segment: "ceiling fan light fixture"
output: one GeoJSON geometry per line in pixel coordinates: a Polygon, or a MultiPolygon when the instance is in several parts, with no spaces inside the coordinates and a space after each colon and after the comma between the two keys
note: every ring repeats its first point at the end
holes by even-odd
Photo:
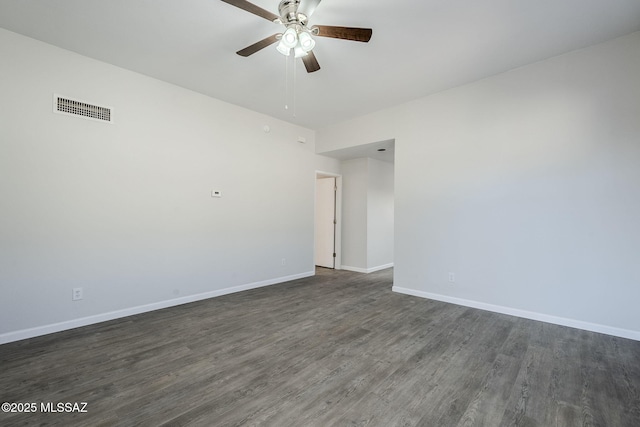
{"type": "Polygon", "coordinates": [[[286,56],[294,56],[301,59],[308,73],[312,73],[320,70],[320,66],[313,51],[316,42],[314,36],[369,43],[373,29],[367,28],[322,25],[318,26],[309,26],[309,19],[322,0],[280,0],[278,7],[278,16],[254,4],[249,0],[224,0],[222,1],[250,13],[285,27],[282,33],[274,34],[263,39],[236,52],[240,56],[247,57],[275,43],[277,51],[286,56]]]}
{"type": "Polygon", "coordinates": [[[300,46],[305,52],[308,52],[312,50],[315,46],[315,41],[308,32],[301,32],[298,37],[299,38],[300,46]]]}
{"type": "Polygon", "coordinates": [[[286,56],[289,56],[290,54],[291,48],[285,46],[283,42],[281,41],[277,44],[276,48],[280,53],[286,56]]]}
{"type": "Polygon", "coordinates": [[[286,47],[290,49],[295,48],[298,43],[298,38],[296,29],[293,27],[289,27],[283,34],[281,41],[282,44],[286,47]]]}

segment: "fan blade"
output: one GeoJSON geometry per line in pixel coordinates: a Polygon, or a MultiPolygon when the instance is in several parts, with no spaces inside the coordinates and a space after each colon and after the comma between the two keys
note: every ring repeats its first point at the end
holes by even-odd
{"type": "Polygon", "coordinates": [[[221,0],[224,2],[237,7],[251,13],[266,19],[273,22],[280,19],[280,17],[249,2],[245,0],[221,0]]]}
{"type": "Polygon", "coordinates": [[[321,0],[301,0],[301,2],[298,8],[298,13],[302,13],[308,17],[309,19],[319,4],[321,0]]]}
{"type": "Polygon", "coordinates": [[[312,50],[304,56],[302,56],[302,60],[308,73],[311,73],[319,70],[320,66],[312,50]]]}
{"type": "Polygon", "coordinates": [[[362,28],[344,27],[336,26],[314,25],[314,28],[318,28],[318,36],[342,39],[363,42],[368,42],[372,35],[372,29],[366,28],[362,28]]]}
{"type": "Polygon", "coordinates": [[[245,57],[247,57],[253,54],[278,41],[280,34],[275,34],[270,36],[251,45],[237,52],[238,55],[245,57]]]}

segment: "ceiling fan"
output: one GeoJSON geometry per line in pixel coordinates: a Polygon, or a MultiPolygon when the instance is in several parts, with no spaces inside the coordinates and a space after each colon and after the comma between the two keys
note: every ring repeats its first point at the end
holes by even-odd
{"type": "Polygon", "coordinates": [[[319,4],[321,0],[281,0],[278,7],[279,16],[244,0],[221,0],[227,3],[285,27],[284,31],[265,38],[237,52],[241,56],[247,57],[277,42],[277,50],[285,56],[293,55],[302,59],[306,69],[310,73],[319,70],[320,66],[312,50],[316,44],[313,36],[326,37],[363,42],[369,42],[373,30],[369,28],[361,28],[319,25],[309,27],[307,22],[319,4]]]}

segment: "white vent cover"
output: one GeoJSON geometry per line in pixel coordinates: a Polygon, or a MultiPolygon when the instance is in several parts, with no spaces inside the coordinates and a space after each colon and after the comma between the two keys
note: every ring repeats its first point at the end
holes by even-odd
{"type": "Polygon", "coordinates": [[[65,114],[88,119],[111,123],[113,122],[112,112],[112,108],[108,107],[95,105],[82,101],[72,99],[55,94],[54,95],[54,102],[53,109],[55,113],[65,114]]]}

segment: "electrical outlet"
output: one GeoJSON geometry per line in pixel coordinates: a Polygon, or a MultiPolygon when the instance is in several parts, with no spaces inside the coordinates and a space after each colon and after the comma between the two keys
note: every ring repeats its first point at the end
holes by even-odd
{"type": "Polygon", "coordinates": [[[455,281],[455,273],[451,272],[449,272],[448,275],[448,281],[452,283],[456,282],[455,281]]]}
{"type": "Polygon", "coordinates": [[[286,264],[286,258],[282,258],[281,263],[282,266],[285,266],[286,264]]]}
{"type": "Polygon", "coordinates": [[[82,300],[83,298],[83,288],[81,287],[77,287],[79,288],[73,288],[72,291],[72,299],[73,301],[82,300]]]}

